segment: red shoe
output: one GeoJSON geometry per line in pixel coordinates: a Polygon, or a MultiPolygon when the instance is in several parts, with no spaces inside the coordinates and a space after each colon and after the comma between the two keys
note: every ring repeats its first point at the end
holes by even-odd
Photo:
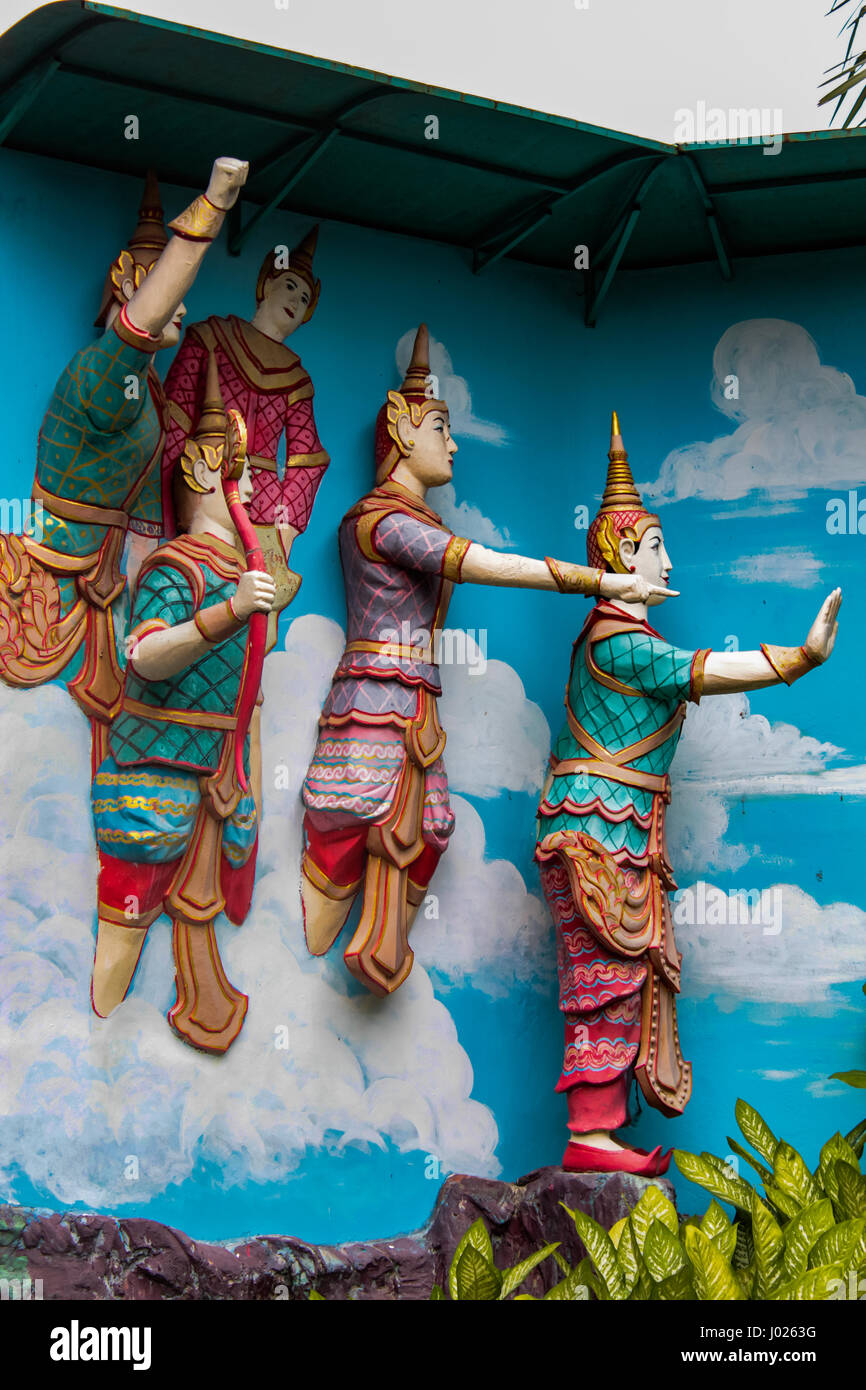
{"type": "Polygon", "coordinates": [[[672,1155],[672,1150],[662,1155],[660,1145],[650,1152],[634,1148],[630,1148],[615,1152],[569,1141],[561,1165],[566,1171],[591,1172],[626,1172],[647,1177],[661,1176],[667,1171],[672,1155]]]}

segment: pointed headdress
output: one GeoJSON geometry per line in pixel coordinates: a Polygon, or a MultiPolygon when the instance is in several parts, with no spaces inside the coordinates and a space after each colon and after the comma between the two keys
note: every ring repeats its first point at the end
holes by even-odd
{"type": "Polygon", "coordinates": [[[260,304],[265,296],[265,288],[268,281],[290,270],[305,280],[311,290],[311,298],[302,323],[309,322],[318,303],[322,282],[314,276],[313,263],[318,237],[319,228],[317,223],[304,237],[301,241],[288,255],[288,263],[285,262],[285,248],[280,246],[270,248],[263,261],[259,272],[256,287],[256,303],[260,304]]]}
{"type": "Polygon", "coordinates": [[[397,426],[401,417],[408,418],[411,425],[417,427],[424,415],[432,410],[447,411],[446,403],[432,395],[435,378],[431,377],[429,362],[429,333],[425,323],[418,328],[409,365],[403,382],[399,391],[389,390],[387,402],[380,408],[376,423],[374,446],[377,484],[385,480],[407,452],[400,438],[397,426]]]}
{"type": "Polygon", "coordinates": [[[214,490],[200,485],[194,475],[194,465],[203,457],[214,478],[214,485],[218,485],[220,469],[228,468],[230,477],[240,477],[246,457],[246,427],[241,413],[233,408],[226,412],[221,393],[216,355],[212,350],[209,355],[203,406],[194,434],[188,437],[176,467],[189,490],[200,493],[214,490]]]}
{"type": "Polygon", "coordinates": [[[103,328],[110,306],[115,302],[122,306],[126,301],[122,291],[123,280],[131,280],[136,289],[159,258],[168,241],[157,179],[153,170],[148,170],[136,228],[126,247],[115,260],[109,269],[95,326],[103,328]]]}
{"type": "Polygon", "coordinates": [[[619,543],[624,538],[632,539],[638,546],[642,537],[651,526],[661,526],[659,516],[646,510],[633,478],[624,447],[617,413],[613,411],[607,480],[600,508],[587,533],[587,553],[589,566],[623,574],[627,569],[619,557],[619,543]]]}

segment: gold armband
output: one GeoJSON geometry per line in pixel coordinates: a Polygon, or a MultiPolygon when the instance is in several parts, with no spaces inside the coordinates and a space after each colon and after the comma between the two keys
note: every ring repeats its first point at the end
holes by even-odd
{"type": "Polygon", "coordinates": [[[820,663],[810,657],[803,646],[793,648],[762,644],[760,649],[767,660],[782,681],[790,686],[795,681],[813,669],[820,663]]]}
{"type": "Polygon", "coordinates": [[[230,599],[197,611],[193,620],[200,634],[210,643],[215,644],[224,641],[239,631],[244,625],[244,620],[237,618],[230,599]]]}
{"type": "Polygon", "coordinates": [[[561,562],[546,556],[545,562],[553,577],[558,590],[563,593],[573,593],[588,596],[599,596],[602,577],[605,572],[601,569],[591,569],[569,562],[561,562]]]}
{"type": "Polygon", "coordinates": [[[203,193],[197,197],[183,212],[169,224],[169,229],[185,239],[212,242],[219,232],[226,212],[216,207],[203,193]]]}

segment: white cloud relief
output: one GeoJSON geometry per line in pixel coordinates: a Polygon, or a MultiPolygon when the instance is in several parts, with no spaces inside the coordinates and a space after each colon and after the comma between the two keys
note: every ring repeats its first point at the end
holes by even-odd
{"type": "MultiPolygon", "coordinates": [[[[436,1153],[445,1168],[495,1175],[498,1132],[491,1110],[472,1099],[473,1072],[449,1012],[434,994],[428,967],[442,986],[470,983],[502,995],[515,985],[543,986],[553,969],[552,931],[543,906],[510,862],[485,860],[483,824],[470,804],[457,797],[458,831],[438,877],[439,920],[420,918],[413,937],[417,962],[407,984],[388,1001],[352,994],[338,947],[327,959],[311,959],[304,949],[298,889],[302,810],[298,792],[315,740],[316,720],[344,639],[337,623],[311,615],[292,624],[285,652],[275,652],[266,661],[263,759],[266,803],[254,908],[243,928],[220,925],[221,948],[229,975],[252,999],[243,1034],[225,1058],[210,1058],[182,1045],[163,1017],[173,998],[169,924],[164,918],[152,927],[132,993],[110,1020],[98,1021],[88,1006],[97,874],[88,803],[89,762],[86,724],[65,691],[55,685],[24,693],[0,687],[2,806],[0,872],[4,886],[0,972],[0,1151],[9,1170],[0,1176],[8,1193],[13,1161],[59,1201],[103,1206],[147,1198],[189,1177],[198,1159],[215,1164],[223,1185],[280,1180],[300,1167],[307,1149],[359,1143],[436,1153]],[[133,1186],[123,1176],[127,1154],[138,1159],[139,1179],[133,1186]],[[280,765],[288,769],[288,790],[275,789],[280,765]],[[274,1045],[280,1027],[288,1028],[288,1051],[274,1045]]],[[[470,678],[458,667],[444,674],[486,692],[490,711],[511,726],[497,731],[486,752],[496,758],[509,737],[519,756],[502,760],[508,785],[525,789],[546,750],[547,725],[510,668],[492,661],[484,674],[470,678]]],[[[456,783],[479,796],[492,794],[484,741],[466,726],[478,713],[472,699],[450,713],[455,744],[464,750],[456,783]]]]}
{"type": "Polygon", "coordinates": [[[657,481],[644,485],[644,495],[655,503],[693,498],[730,501],[756,492],[774,512],[786,500],[803,498],[810,489],[852,488],[863,482],[863,459],[866,454],[866,397],[859,395],[849,374],[821,363],[815,342],[801,325],[778,319],[751,319],[730,325],[714,349],[711,394],[714,404],[736,427],[733,433],[708,441],[698,441],[672,451],[663,462],[657,481]],[[735,375],[739,384],[739,399],[725,399],[726,382],[735,375]]]}

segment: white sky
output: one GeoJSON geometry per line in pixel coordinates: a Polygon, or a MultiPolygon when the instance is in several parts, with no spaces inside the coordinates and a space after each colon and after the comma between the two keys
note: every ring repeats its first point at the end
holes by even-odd
{"type": "MultiPolygon", "coordinates": [[[[783,115],[776,128],[794,132],[827,127],[829,106],[817,111],[816,90],[825,69],[843,55],[839,16],[825,17],[832,0],[136,0],[137,12],[529,107],[667,141],[674,139],[674,111],[704,102],[710,107],[779,109],[783,115]]],[[[0,0],[3,28],[37,7],[27,0],[0,0]]]]}

